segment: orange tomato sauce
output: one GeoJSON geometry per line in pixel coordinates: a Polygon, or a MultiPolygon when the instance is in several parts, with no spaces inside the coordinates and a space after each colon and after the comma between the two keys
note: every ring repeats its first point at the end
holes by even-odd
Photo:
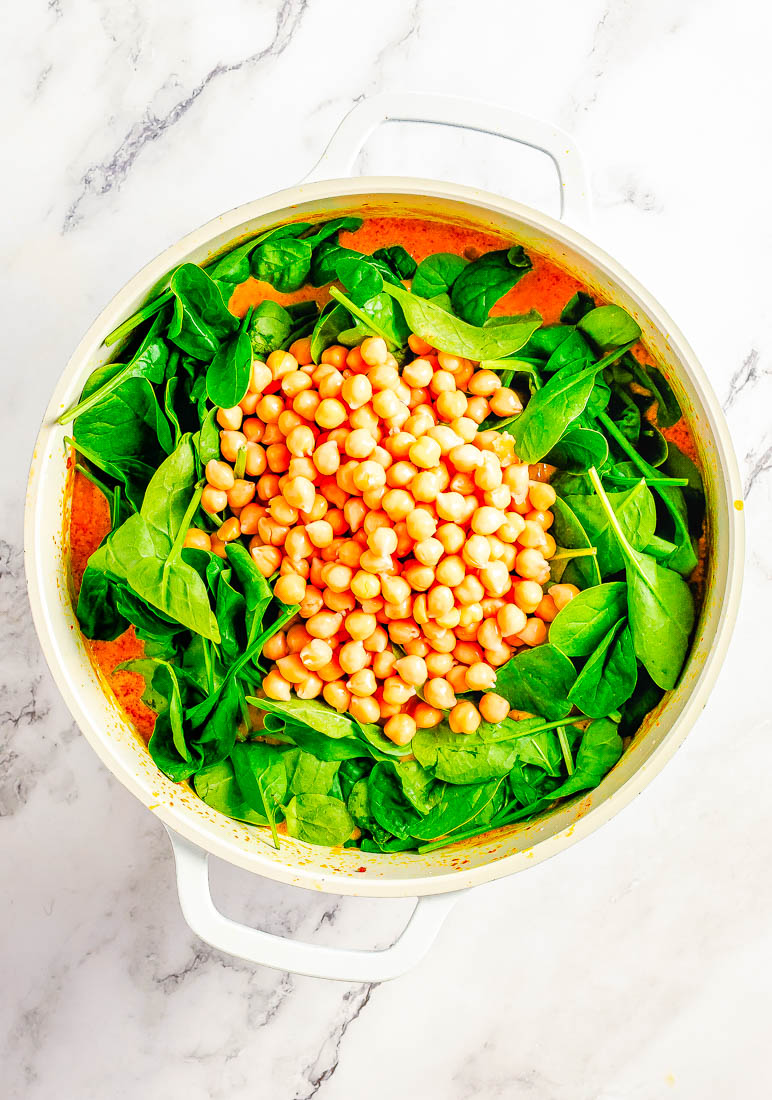
{"type": "MultiPolygon", "coordinates": [[[[340,244],[367,253],[393,244],[402,244],[417,262],[435,252],[450,252],[472,259],[487,251],[511,246],[512,240],[468,228],[435,221],[404,217],[375,217],[365,221],[360,230],[340,233],[340,244]]],[[[495,315],[519,314],[535,308],[547,324],[557,323],[565,303],[584,286],[576,279],[536,253],[529,253],[534,267],[492,308],[495,315]]],[[[131,628],[113,642],[87,641],[91,657],[108,681],[119,703],[146,739],[152,732],[155,715],[140,699],[145,685],[140,675],[116,668],[120,663],[143,654],[144,647],[131,628]]],[[[109,510],[104,496],[88,479],[76,472],[73,485],[70,531],[71,572],[76,595],[88,559],[110,529],[109,510]]],[[[306,287],[290,294],[278,293],[271,285],[251,277],[235,289],[229,304],[234,313],[242,317],[249,308],[269,298],[283,305],[313,299],[322,307],[330,298],[327,288],[306,287]]],[[[685,421],[681,421],[663,433],[696,462],[694,442],[685,421]]],[[[644,362],[654,362],[640,344],[635,351],[644,362]]]]}

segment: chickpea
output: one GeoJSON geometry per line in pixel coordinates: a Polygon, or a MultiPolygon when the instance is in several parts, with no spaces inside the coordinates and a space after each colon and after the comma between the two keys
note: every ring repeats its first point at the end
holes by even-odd
{"type": "Polygon", "coordinates": [[[498,694],[489,692],[483,695],[479,702],[479,708],[483,718],[486,722],[493,723],[500,723],[508,716],[509,710],[509,703],[505,698],[498,694]]]}
{"type": "Polygon", "coordinates": [[[486,418],[489,412],[489,404],[486,398],[482,397],[474,396],[468,399],[467,407],[464,415],[478,425],[486,418]]]}
{"type": "Polygon", "coordinates": [[[384,340],[379,337],[369,337],[364,340],[360,347],[361,356],[364,363],[372,367],[387,363],[388,353],[388,349],[384,340]]]}
{"type": "Polygon", "coordinates": [[[552,586],[549,591],[558,612],[562,610],[567,604],[579,594],[579,589],[574,584],[560,583],[552,586]]]}
{"type": "Polygon", "coordinates": [[[227,543],[233,541],[239,537],[241,533],[240,521],[235,517],[231,517],[223,522],[217,533],[221,542],[227,543]]]}
{"type": "Polygon", "coordinates": [[[308,671],[303,664],[301,660],[298,652],[290,652],[287,656],[277,660],[276,667],[284,678],[292,684],[296,685],[301,683],[308,677],[308,671]]]}
{"type": "Polygon", "coordinates": [[[360,698],[365,697],[372,696],[375,692],[377,684],[374,672],[368,668],[363,668],[354,673],[348,680],[346,684],[347,689],[354,695],[360,698]]]}
{"type": "Polygon", "coordinates": [[[520,544],[524,547],[533,548],[543,551],[547,544],[544,529],[537,523],[531,520],[526,520],[519,539],[520,544]]]}
{"type": "Polygon", "coordinates": [[[312,639],[299,651],[300,659],[305,667],[311,671],[316,671],[326,666],[332,660],[333,652],[332,648],[327,641],[319,639],[312,639]]]}
{"type": "Polygon", "coordinates": [[[222,559],[227,560],[226,544],[220,540],[217,536],[213,534],[210,539],[211,552],[222,559]]]}
{"type": "Polygon", "coordinates": [[[390,622],[388,629],[389,639],[397,645],[404,646],[411,641],[417,640],[420,636],[420,629],[415,623],[407,620],[390,622]]]}
{"type": "Polygon", "coordinates": [[[261,393],[274,380],[271,371],[265,363],[259,360],[255,360],[252,365],[250,375],[249,390],[254,393],[261,393]]]}
{"type": "Polygon", "coordinates": [[[281,560],[281,552],[278,547],[267,545],[258,545],[253,548],[250,546],[250,552],[254,562],[261,573],[266,577],[271,576],[279,567],[281,560]]]}
{"type": "Polygon", "coordinates": [[[462,527],[456,523],[450,522],[441,524],[436,533],[436,536],[443,546],[447,555],[457,555],[462,548],[466,540],[466,534],[462,527]]]}
{"type": "Polygon", "coordinates": [[[233,509],[242,509],[248,505],[253,500],[256,490],[254,482],[242,479],[237,479],[232,488],[228,493],[228,504],[233,509]]]}
{"type": "Polygon", "coordinates": [[[530,646],[537,646],[542,644],[546,641],[547,635],[547,628],[545,622],[539,618],[533,617],[528,619],[525,627],[520,632],[518,636],[521,642],[530,646]]]}
{"type": "Polygon", "coordinates": [[[316,674],[311,674],[300,684],[296,686],[295,691],[297,697],[306,700],[317,698],[322,692],[325,683],[316,674]]]}
{"type": "Polygon", "coordinates": [[[374,615],[361,611],[355,611],[346,616],[345,622],[345,628],[353,640],[363,641],[371,635],[376,628],[377,623],[374,615]]]}
{"type": "Polygon", "coordinates": [[[368,378],[362,375],[354,375],[345,379],[341,388],[341,396],[350,409],[355,410],[365,406],[372,398],[372,386],[368,378]]]}
{"type": "Polygon", "coordinates": [[[223,490],[217,489],[210,485],[207,485],[202,492],[201,503],[201,507],[209,514],[215,514],[224,510],[228,502],[227,493],[223,490]]]}
{"type": "Polygon", "coordinates": [[[415,687],[406,683],[399,675],[388,676],[384,681],[383,686],[383,700],[390,705],[403,706],[415,695],[415,687]]]}
{"type": "Polygon", "coordinates": [[[398,745],[405,745],[409,743],[415,735],[417,728],[417,724],[414,718],[406,714],[395,714],[385,723],[383,732],[392,742],[398,745]]]}
{"type": "Polygon", "coordinates": [[[549,577],[549,567],[543,555],[537,548],[526,548],[517,553],[516,564],[517,573],[524,578],[538,581],[544,584],[549,577]]]}
{"type": "Polygon", "coordinates": [[[424,689],[424,699],[428,704],[441,710],[448,710],[455,705],[456,701],[455,695],[449,682],[444,677],[432,677],[425,682],[424,689]]]}
{"type": "Polygon", "coordinates": [[[489,564],[480,570],[480,580],[489,594],[494,597],[504,596],[512,586],[509,570],[503,561],[498,560],[489,562],[489,564]]]}
{"type": "Polygon", "coordinates": [[[322,691],[322,695],[325,701],[338,712],[342,713],[348,710],[351,699],[351,697],[343,682],[339,680],[335,680],[324,684],[322,691]]]}
{"type": "Polygon", "coordinates": [[[337,398],[341,392],[344,379],[342,373],[336,369],[331,368],[319,379],[317,387],[320,397],[324,399],[328,399],[337,398]]]}
{"type": "Polygon", "coordinates": [[[329,589],[336,593],[344,593],[349,589],[353,575],[352,569],[346,565],[334,563],[329,563],[322,572],[323,578],[325,583],[329,589]]]}
{"type": "Polygon", "coordinates": [[[523,504],[529,495],[529,469],[527,465],[515,463],[507,467],[505,475],[505,482],[511,490],[513,501],[518,504],[523,504]]]}
{"type": "Polygon", "coordinates": [[[440,444],[426,434],[410,446],[409,453],[410,460],[415,466],[425,470],[432,470],[438,466],[442,453],[440,444]]]}
{"type": "Polygon", "coordinates": [[[519,538],[525,526],[525,521],[521,516],[514,512],[508,512],[506,515],[506,521],[499,529],[497,533],[499,539],[509,544],[514,544],[519,538]]]}
{"type": "Polygon", "coordinates": [[[377,722],[380,716],[380,709],[377,700],[371,697],[358,697],[352,694],[348,708],[349,712],[358,722],[367,723],[372,723],[377,722]]]}
{"type": "Polygon", "coordinates": [[[459,694],[468,690],[466,678],[466,667],[462,665],[454,665],[446,675],[446,679],[455,693],[459,694]]]}
{"type": "Polygon", "coordinates": [[[487,691],[496,683],[496,674],[494,669],[485,662],[479,661],[468,666],[466,673],[466,682],[469,689],[477,691],[487,691]]]}
{"type": "Polygon", "coordinates": [[[428,503],[435,500],[441,490],[436,471],[423,470],[414,477],[410,487],[414,500],[428,503]]]}
{"type": "Polygon", "coordinates": [[[434,369],[431,361],[423,358],[417,358],[412,362],[405,365],[402,372],[402,377],[407,384],[413,388],[422,388],[429,385],[434,373],[434,369]]]}
{"type": "Polygon", "coordinates": [[[428,613],[431,618],[437,618],[448,613],[454,607],[454,598],[453,591],[450,587],[443,585],[435,585],[428,591],[427,598],[427,603],[428,613]]]}
{"type": "Polygon", "coordinates": [[[192,527],[187,531],[183,545],[185,547],[199,549],[207,551],[211,551],[211,540],[208,532],[192,527]]]}
{"type": "Polygon", "coordinates": [[[369,666],[371,658],[364,648],[361,641],[355,640],[346,643],[340,647],[337,653],[337,659],[342,669],[346,674],[351,675],[369,666]]]}
{"type": "Polygon", "coordinates": [[[380,587],[381,593],[387,602],[397,604],[405,602],[410,596],[411,590],[409,583],[402,577],[386,575],[380,578],[380,587]]]}
{"type": "Polygon", "coordinates": [[[428,509],[421,506],[417,507],[406,516],[405,520],[407,532],[413,540],[420,541],[430,538],[435,534],[437,527],[437,520],[428,509]]]}
{"type": "Polygon", "coordinates": [[[377,679],[383,680],[392,675],[394,671],[396,660],[395,654],[390,650],[384,650],[375,654],[372,661],[372,667],[377,679]]]}
{"type": "MultiPolygon", "coordinates": [[[[368,534],[368,545],[373,552],[384,557],[388,557],[396,552],[398,543],[397,533],[391,528],[380,526],[368,534]]],[[[370,517],[379,514],[370,512],[370,517]]],[[[384,519],[388,518],[384,514],[384,519]]]]}
{"type": "Polygon", "coordinates": [[[414,555],[417,561],[422,565],[432,567],[436,565],[440,560],[444,552],[444,548],[441,542],[433,536],[422,540],[416,543],[414,549],[414,555]]]}
{"type": "Polygon", "coordinates": [[[481,622],[484,616],[481,604],[477,602],[461,606],[459,613],[459,623],[461,629],[467,629],[474,628],[475,624],[481,622]]]}
{"type": "Polygon", "coordinates": [[[525,626],[526,622],[526,614],[518,605],[509,603],[499,609],[496,615],[496,621],[502,636],[506,638],[513,636],[518,635],[525,626]]]}
{"type": "Polygon", "coordinates": [[[486,566],[490,558],[490,544],[484,535],[474,534],[468,538],[462,550],[462,557],[468,564],[475,568],[482,568],[486,566]]]}
{"type": "Polygon", "coordinates": [[[441,710],[431,706],[427,703],[422,701],[417,703],[413,713],[413,718],[418,729],[430,729],[439,725],[443,718],[443,715],[441,710]]]}
{"type": "Polygon", "coordinates": [[[438,563],[435,573],[436,579],[440,584],[452,589],[460,585],[466,575],[466,568],[462,558],[457,555],[450,555],[445,557],[438,563]]]}
{"type": "Polygon", "coordinates": [[[452,391],[447,391],[441,392],[437,398],[436,405],[437,414],[441,419],[452,423],[452,422],[465,415],[468,407],[468,398],[460,389],[452,391]]]}
{"type": "Polygon", "coordinates": [[[392,521],[396,522],[407,517],[415,509],[415,502],[410,493],[403,489],[390,489],[384,495],[381,502],[383,509],[392,521]]]}
{"type": "Polygon", "coordinates": [[[289,682],[276,670],[271,670],[264,679],[262,684],[263,690],[268,698],[279,701],[289,701],[291,693],[291,687],[289,682]]]}
{"type": "Polygon", "coordinates": [[[485,650],[484,655],[486,662],[495,668],[500,667],[510,660],[513,650],[509,644],[502,642],[499,646],[485,650]]]}
{"type": "Polygon", "coordinates": [[[511,389],[505,387],[501,387],[494,392],[490,398],[490,408],[497,416],[506,417],[517,415],[522,411],[522,403],[517,393],[511,389]]]}
{"type": "Polygon", "coordinates": [[[325,589],[323,593],[323,599],[325,604],[330,610],[338,612],[348,612],[354,609],[356,605],[356,599],[351,591],[346,591],[341,593],[332,591],[331,589],[325,589]]]}
{"type": "Polygon", "coordinates": [[[274,586],[274,595],[283,603],[287,605],[299,604],[302,600],[305,594],[306,588],[306,581],[300,576],[293,574],[287,574],[278,578],[274,586]]]}
{"type": "Polygon", "coordinates": [[[396,671],[405,683],[414,687],[422,685],[428,677],[428,670],[426,661],[420,657],[408,655],[397,660],[395,664],[396,671]]]}
{"type": "Polygon", "coordinates": [[[502,636],[495,618],[486,618],[480,625],[477,632],[477,639],[479,644],[485,649],[494,649],[502,644],[502,636]]]}
{"type": "Polygon", "coordinates": [[[342,615],[328,611],[323,611],[319,610],[314,613],[307,619],[306,628],[312,637],[326,640],[332,638],[339,630],[343,620],[342,615]]]}
{"type": "Polygon", "coordinates": [[[384,468],[375,461],[369,460],[357,464],[352,476],[353,484],[360,492],[364,492],[385,486],[386,480],[386,474],[384,468]]]}
{"type": "Polygon", "coordinates": [[[290,506],[299,510],[308,511],[313,505],[316,493],[313,482],[306,478],[300,476],[288,479],[283,488],[283,497],[290,506]]]}
{"type": "Polygon", "coordinates": [[[287,638],[284,631],[279,631],[268,639],[265,643],[262,650],[262,655],[269,660],[275,660],[288,654],[287,638]]]}

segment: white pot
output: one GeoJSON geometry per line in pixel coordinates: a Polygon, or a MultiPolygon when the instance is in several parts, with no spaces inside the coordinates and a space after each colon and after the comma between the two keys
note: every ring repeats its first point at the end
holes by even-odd
{"type": "MultiPolygon", "coordinates": [[[[532,209],[493,194],[431,180],[382,177],[309,182],[244,205],[194,231],[153,260],[116,295],[88,331],[69,362],[51,399],[34,451],[26,505],[25,551],[28,586],[35,624],[51,671],[76,722],[110,771],[168,827],[175,851],[181,904],[190,926],[204,939],[231,954],[290,971],[354,981],[374,981],[394,977],[416,962],[430,945],[458,892],[532,866],[586,836],[634,798],[674,753],[705,704],[726,651],[737,610],[743,567],[743,524],[740,480],[727,427],[713,390],[689,345],[662,308],[618,263],[573,229],[532,209]],[[679,685],[647,721],[630,748],[598,788],[536,823],[525,823],[430,854],[370,854],[355,850],[317,848],[287,837],[276,852],[262,829],[226,819],[197,798],[193,791],[164,778],[89,659],[70,600],[67,546],[69,472],[65,464],[64,430],[55,418],[77,399],[88,375],[116,351],[102,346],[103,337],[140,306],[168,271],[184,261],[205,262],[235,244],[287,219],[331,217],[351,212],[441,217],[503,234],[548,257],[606,300],[621,304],[639,321],[647,347],[664,365],[694,433],[705,481],[710,544],[706,594],[690,656],[679,685]],[[207,852],[260,875],[294,885],[335,893],[384,897],[419,896],[408,928],[394,946],[383,952],[347,951],[296,943],[235,924],[215,910],[208,888],[207,852]]],[[[367,135],[388,119],[439,122],[502,136],[543,150],[554,160],[561,180],[563,216],[580,225],[588,219],[588,198],[581,158],[566,133],[497,108],[437,97],[400,95],[364,101],[346,117],[311,177],[346,177],[367,135]]]]}

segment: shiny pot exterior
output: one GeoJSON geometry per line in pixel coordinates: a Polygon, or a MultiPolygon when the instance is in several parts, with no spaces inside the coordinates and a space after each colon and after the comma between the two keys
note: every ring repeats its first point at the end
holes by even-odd
{"type": "Polygon", "coordinates": [[[380,896],[420,896],[459,890],[517,872],[573,844],[630,802],[673,754],[706,703],[725,653],[738,606],[743,560],[742,502],[738,471],[724,418],[707,378],[686,341],[662,308],[627,272],[589,240],[547,216],[496,195],[434,181],[390,177],[332,181],[302,185],[247,204],[197,229],[147,265],[110,303],[89,330],[69,362],[48,407],[33,455],[26,507],[25,550],[28,585],[35,623],[52,673],[78,725],[111,772],[170,828],[194,845],[237,866],[286,883],[341,894],[380,896]],[[286,837],[276,852],[265,830],[229,820],[208,807],[188,787],[172,783],[161,774],[87,653],[71,602],[67,544],[70,475],[65,462],[64,429],[54,421],[77,398],[89,373],[121,349],[103,347],[103,337],[146,301],[170,270],[184,262],[205,263],[242,240],[289,220],[317,220],[346,214],[411,216],[445,220],[500,234],[566,269],[600,297],[624,306],[639,322],[647,348],[664,367],[692,429],[706,486],[709,548],[706,591],[691,654],[678,686],[648,718],[623,757],[597,789],[535,822],[521,824],[430,854],[372,854],[350,849],[320,849],[286,837]]]}

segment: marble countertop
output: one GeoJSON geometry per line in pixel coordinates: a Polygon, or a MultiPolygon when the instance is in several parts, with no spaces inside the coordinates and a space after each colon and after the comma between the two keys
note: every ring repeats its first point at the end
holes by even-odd
{"type": "MultiPolygon", "coordinates": [[[[170,1097],[287,1100],[412,1097],[424,1100],[629,1100],[767,1097],[772,961],[771,711],[759,686],[769,681],[772,471],[772,312],[769,305],[770,15],[751,0],[532,4],[479,0],[472,8],[430,0],[353,5],[342,0],[239,0],[158,4],[144,0],[37,0],[14,8],[14,30],[3,39],[3,326],[2,423],[0,589],[2,679],[0,973],[0,1093],[11,1100],[166,1100],[170,1097]],[[292,977],[227,959],[195,939],[180,916],[165,830],[100,765],[54,689],[30,623],[20,554],[24,476],[41,412],[69,354],[98,310],[148,258],[215,213],[299,180],[316,160],[334,127],[357,98],[388,89],[460,93],[554,121],[574,133],[591,167],[596,209],[594,235],[659,297],[692,341],[728,414],[745,481],[749,547],[744,598],[733,646],[706,710],[672,763],[638,799],[600,832],[532,872],[467,895],[453,911],[429,956],[413,973],[391,985],[356,986],[292,977]]],[[[453,131],[391,125],[377,132],[360,161],[363,171],[437,176],[481,185],[553,211],[557,197],[548,163],[502,143],[453,131]]],[[[219,864],[214,891],[225,912],[271,930],[345,946],[384,946],[404,924],[410,903],[334,898],[282,887],[219,864]]]]}

